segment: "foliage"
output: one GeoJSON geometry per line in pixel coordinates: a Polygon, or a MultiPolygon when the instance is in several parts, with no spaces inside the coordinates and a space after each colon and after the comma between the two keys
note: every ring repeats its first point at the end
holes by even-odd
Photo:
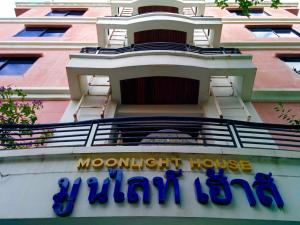
{"type": "Polygon", "coordinates": [[[283,103],[278,103],[274,108],[275,111],[280,113],[281,114],[277,117],[282,119],[286,121],[287,121],[288,124],[295,125],[300,125],[300,119],[296,118],[296,117],[295,113],[294,115],[292,109],[287,109],[284,105],[283,103]]]}
{"type": "MultiPolygon", "coordinates": [[[[249,13],[250,7],[256,6],[262,3],[265,0],[235,0],[235,2],[239,5],[239,9],[242,11],[243,15],[248,16],[249,18],[250,14],[249,13]]],[[[229,0],[215,0],[215,4],[219,7],[223,9],[229,6],[228,1],[229,0]]],[[[277,7],[281,4],[280,0],[271,0],[271,7],[274,8],[279,8],[277,7]]]]}
{"type": "MultiPolygon", "coordinates": [[[[11,125],[15,124],[28,125],[32,125],[36,123],[37,119],[36,112],[42,108],[42,103],[40,100],[28,101],[25,100],[26,94],[20,89],[13,89],[10,87],[0,87],[0,125],[11,125]]],[[[17,141],[17,137],[22,138],[25,136],[25,138],[34,136],[32,130],[24,128],[10,131],[5,129],[5,131],[0,129],[0,133],[1,145],[8,149],[25,148],[32,146],[38,146],[42,145],[48,137],[52,136],[52,131],[48,130],[43,130],[39,136],[38,139],[33,141],[30,145],[25,145],[17,141]]]]}

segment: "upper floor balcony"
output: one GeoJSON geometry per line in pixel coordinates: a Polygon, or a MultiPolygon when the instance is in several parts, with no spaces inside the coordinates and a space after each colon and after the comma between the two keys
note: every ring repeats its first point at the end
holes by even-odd
{"type": "Polygon", "coordinates": [[[104,47],[110,46],[108,42],[112,39],[113,31],[124,31],[125,36],[124,45],[128,45],[149,42],[169,42],[186,43],[191,45],[195,45],[199,38],[203,41],[203,46],[218,47],[220,43],[220,39],[222,30],[222,22],[220,18],[206,17],[191,17],[179,14],[155,12],[156,13],[149,13],[128,17],[110,17],[98,18],[97,24],[98,42],[99,46],[104,47]]]}
{"type": "Polygon", "coordinates": [[[137,44],[122,48],[117,49],[103,48],[85,48],[78,54],[72,54],[67,68],[67,72],[70,91],[71,99],[78,100],[88,91],[89,87],[88,77],[92,75],[95,77],[103,77],[107,76],[111,89],[111,99],[118,104],[202,104],[208,100],[210,93],[210,87],[211,77],[233,76],[233,85],[236,91],[242,100],[249,101],[251,97],[253,84],[256,72],[256,69],[252,62],[252,56],[242,54],[236,49],[212,48],[201,48],[189,45],[177,43],[160,43],[149,43],[137,44]],[[139,88],[138,82],[145,83],[144,89],[139,88]],[[166,93],[165,88],[167,84],[172,86],[166,93]],[[157,93],[146,91],[155,89],[157,93]],[[142,96],[148,96],[142,102],[142,96]],[[175,97],[179,94],[181,97],[175,97]]]}
{"type": "Polygon", "coordinates": [[[112,16],[122,16],[121,11],[122,13],[123,8],[127,8],[131,9],[132,14],[134,15],[152,12],[167,12],[184,14],[186,9],[192,12],[192,15],[200,16],[204,16],[205,6],[205,1],[197,0],[154,0],[150,1],[146,0],[112,0],[111,2],[112,16]]]}

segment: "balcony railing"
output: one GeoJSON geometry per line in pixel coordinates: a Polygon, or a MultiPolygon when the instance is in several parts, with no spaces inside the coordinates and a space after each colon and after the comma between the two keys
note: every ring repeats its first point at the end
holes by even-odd
{"type": "Polygon", "coordinates": [[[258,123],[209,118],[187,117],[129,117],[125,118],[116,118],[96,120],[73,123],[46,124],[30,125],[0,125],[0,140],[2,149],[13,149],[43,147],[47,148],[54,147],[79,146],[121,146],[152,145],[173,145],[212,146],[238,148],[272,149],[293,150],[300,150],[300,126],[258,123]]]}
{"type": "Polygon", "coordinates": [[[80,53],[93,54],[118,54],[132,52],[142,51],[161,50],[168,50],[190,52],[199,54],[204,55],[228,54],[240,54],[242,53],[238,50],[240,49],[232,48],[203,48],[194,46],[187,44],[178,43],[162,42],[150,42],[152,43],[133,44],[130,46],[119,48],[112,48],[90,47],[86,47],[81,49],[80,53]]]}

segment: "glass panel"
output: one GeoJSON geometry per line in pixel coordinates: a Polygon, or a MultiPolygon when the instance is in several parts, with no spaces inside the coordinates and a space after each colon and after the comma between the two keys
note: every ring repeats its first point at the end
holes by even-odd
{"type": "Polygon", "coordinates": [[[86,11],[71,11],[65,16],[82,16],[85,12],[86,11]]]}
{"type": "Polygon", "coordinates": [[[295,69],[300,72],[300,60],[297,62],[286,62],[286,63],[290,68],[294,70],[295,69]]]}
{"type": "Polygon", "coordinates": [[[269,16],[269,14],[268,14],[263,11],[250,11],[250,16],[259,16],[257,17],[262,16],[269,16]]]}
{"type": "Polygon", "coordinates": [[[256,37],[261,38],[272,38],[279,37],[271,30],[273,29],[265,28],[252,28],[250,29],[251,31],[256,37]]]}
{"type": "Polygon", "coordinates": [[[280,57],[280,59],[284,61],[287,65],[287,66],[293,70],[298,74],[300,74],[300,57],[280,57]]]}
{"type": "MultiPolygon", "coordinates": [[[[262,10],[250,10],[249,12],[250,16],[268,16],[270,15],[266,13],[262,10]]],[[[231,13],[236,15],[237,16],[245,16],[243,15],[241,10],[237,10],[235,11],[231,11],[231,13]]]]}
{"type": "Polygon", "coordinates": [[[59,37],[63,36],[66,31],[69,28],[49,28],[41,35],[44,37],[59,37]]]}
{"type": "Polygon", "coordinates": [[[276,34],[280,37],[296,38],[300,36],[292,29],[288,28],[275,28],[273,29],[276,34]]]}
{"type": "Polygon", "coordinates": [[[66,16],[68,12],[69,11],[67,11],[54,10],[50,12],[45,16],[66,16]]]}
{"type": "Polygon", "coordinates": [[[0,69],[7,61],[7,59],[5,58],[0,58],[0,69]]]}
{"type": "Polygon", "coordinates": [[[45,30],[45,28],[26,28],[24,29],[15,35],[17,37],[37,37],[41,36],[41,35],[45,30]]]}
{"type": "Polygon", "coordinates": [[[9,59],[6,65],[1,69],[0,70],[0,75],[23,75],[32,65],[37,59],[38,58],[13,58],[9,59]]]}

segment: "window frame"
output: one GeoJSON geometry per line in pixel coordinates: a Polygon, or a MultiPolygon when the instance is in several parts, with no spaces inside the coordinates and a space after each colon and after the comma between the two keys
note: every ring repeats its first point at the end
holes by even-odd
{"type": "Polygon", "coordinates": [[[282,61],[286,66],[298,75],[300,75],[300,55],[290,54],[291,55],[287,54],[277,54],[276,57],[282,61]],[[293,60],[294,59],[296,63],[299,63],[299,69],[296,68],[298,67],[293,67],[295,66],[288,64],[291,63],[294,61],[290,61],[288,60],[293,60]]]}
{"type": "MultiPolygon", "coordinates": [[[[0,61],[1,59],[4,61],[0,66],[0,77],[3,76],[24,76],[26,73],[33,65],[41,56],[42,55],[34,55],[18,56],[12,55],[10,56],[0,55],[0,61]],[[29,67],[23,71],[19,73],[2,74],[2,70],[8,65],[11,63],[9,62],[14,60],[30,60],[32,61],[29,67]]],[[[25,64],[24,62],[23,64],[25,64]]],[[[16,69],[18,69],[17,67],[16,69]]]]}
{"type": "Polygon", "coordinates": [[[44,16],[55,17],[62,17],[75,16],[73,17],[83,16],[86,12],[89,9],[85,8],[77,8],[71,9],[67,8],[67,9],[56,8],[52,8],[50,12],[49,12],[44,16]],[[61,16],[49,15],[54,12],[57,12],[59,13],[60,12],[65,14],[61,16]],[[80,12],[83,14],[79,15],[71,15],[69,14],[73,13],[76,12],[80,12]]]}
{"type": "Polygon", "coordinates": [[[39,27],[31,26],[25,26],[25,28],[13,36],[16,37],[62,37],[68,30],[71,26],[60,26],[56,27],[48,26],[43,27],[37,26],[39,27]],[[36,29],[36,30],[40,29],[41,31],[39,35],[38,36],[34,36],[20,35],[21,33],[26,32],[27,29],[36,29]],[[43,36],[48,32],[55,29],[59,30],[60,29],[65,31],[57,34],[62,34],[58,36],[43,36]]]}
{"type": "MultiPolygon", "coordinates": [[[[249,11],[249,15],[252,16],[256,17],[271,16],[270,14],[264,11],[264,8],[250,8],[249,11]],[[264,14],[266,15],[252,15],[250,14],[254,12],[254,11],[264,14]]],[[[241,12],[243,11],[238,8],[228,8],[227,10],[231,15],[240,16],[245,16],[243,15],[239,15],[239,13],[243,13],[241,12]]]]}
{"type": "MultiPolygon", "coordinates": [[[[257,38],[275,38],[273,37],[259,37],[254,33],[256,32],[263,31],[267,32],[267,31],[271,33],[277,37],[278,38],[300,38],[300,33],[292,28],[292,26],[258,26],[246,25],[245,27],[257,38]],[[276,32],[276,30],[288,30],[296,36],[294,37],[282,37],[279,32],[276,32]],[[258,31],[255,31],[256,30],[258,31]]],[[[283,34],[285,34],[284,32],[283,34]]],[[[286,34],[288,34],[287,32],[286,34]]]]}

